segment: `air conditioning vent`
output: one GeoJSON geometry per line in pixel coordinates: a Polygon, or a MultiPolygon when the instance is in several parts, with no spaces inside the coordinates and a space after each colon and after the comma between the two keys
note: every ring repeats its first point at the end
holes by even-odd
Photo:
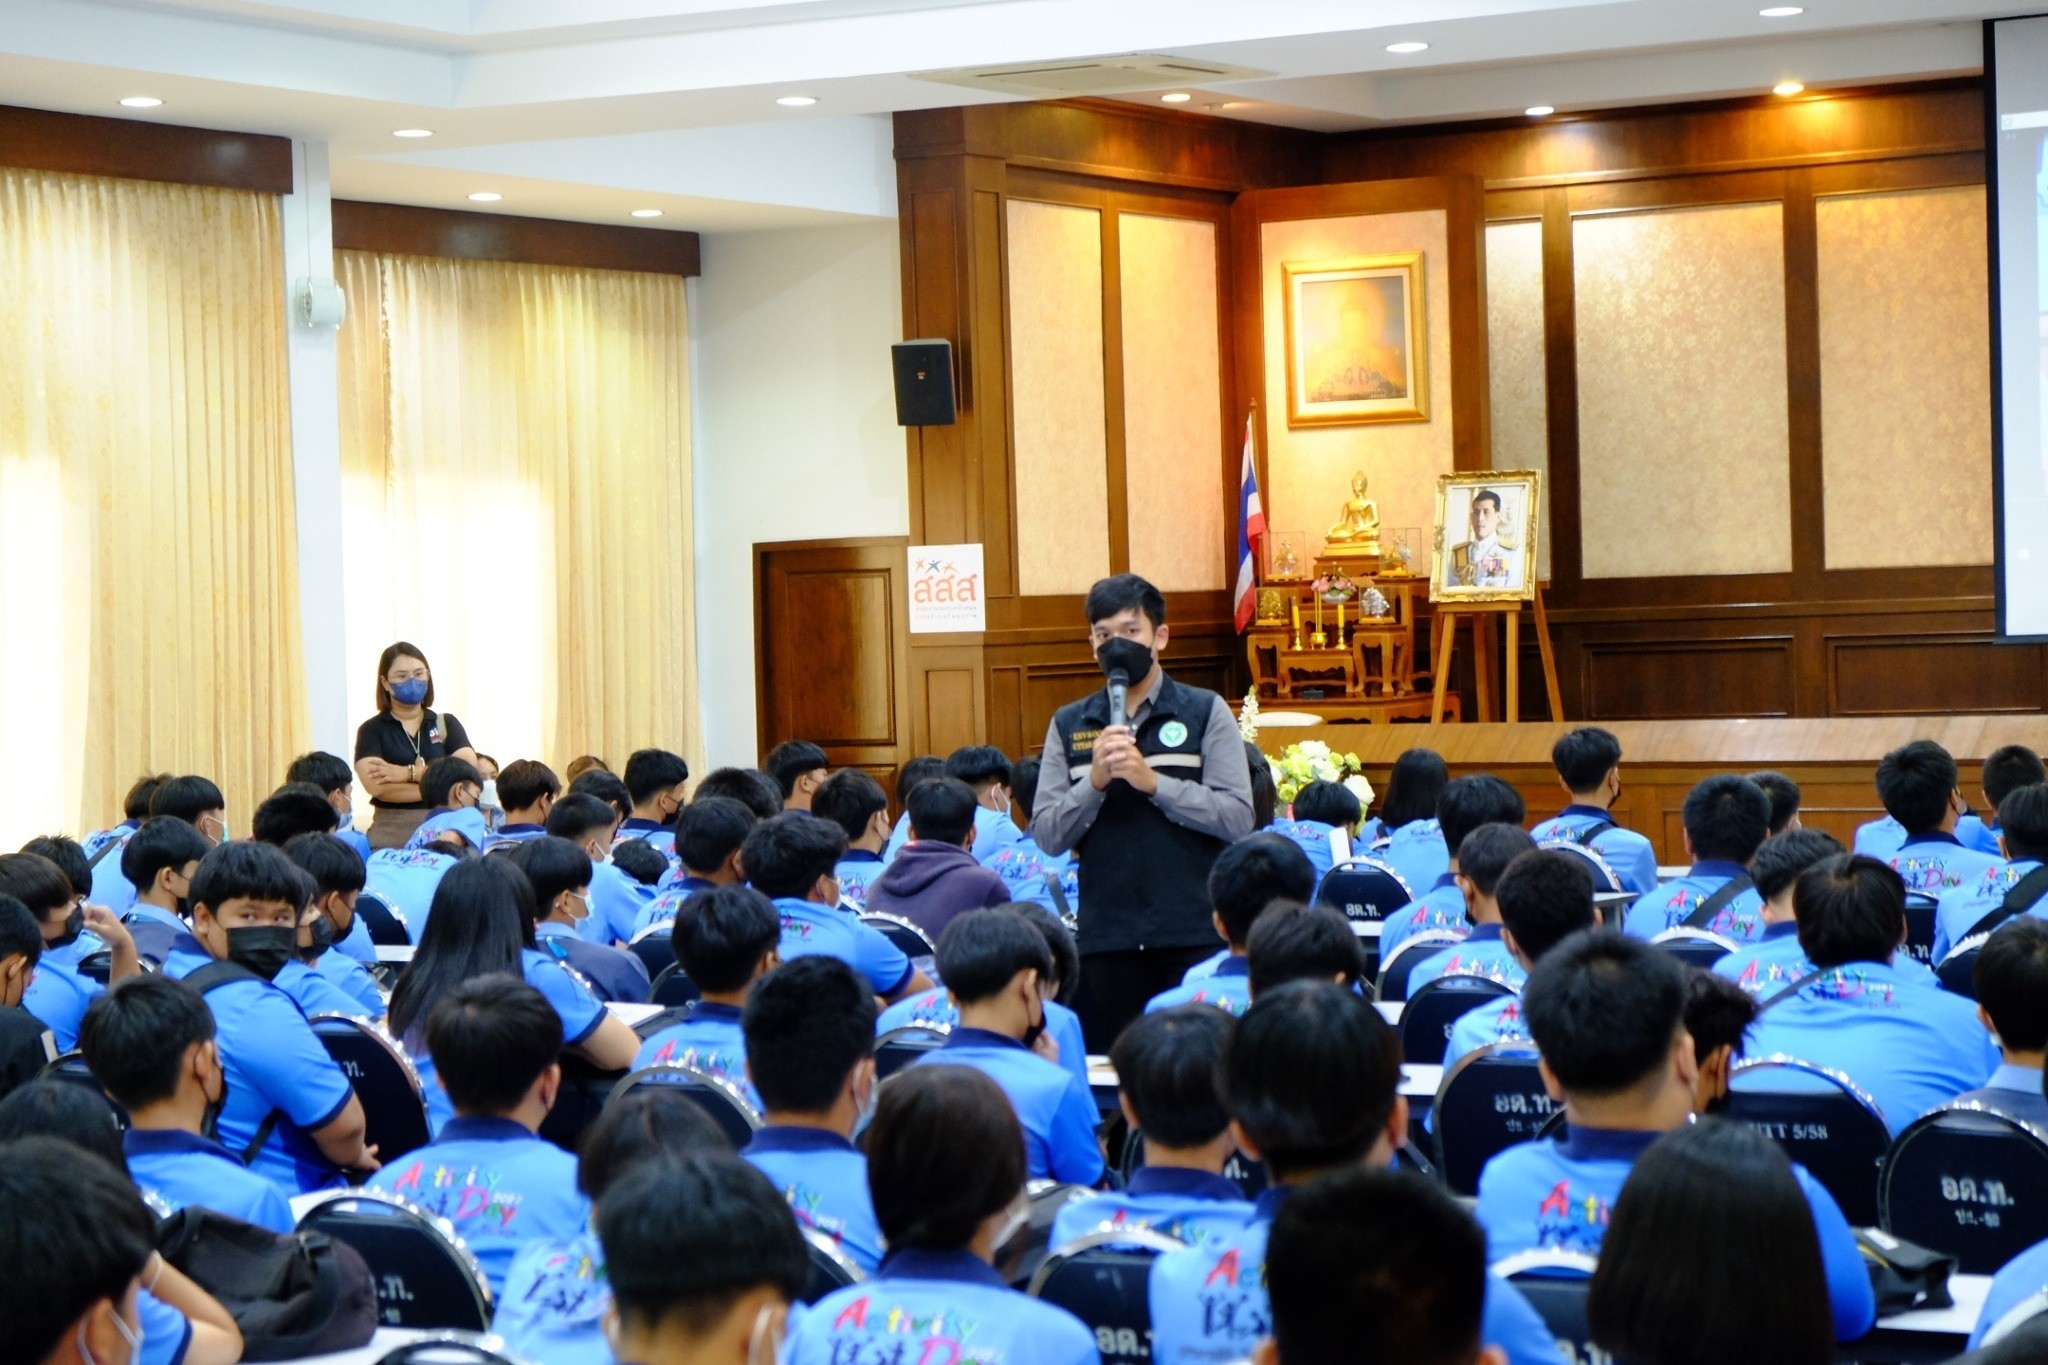
{"type": "Polygon", "coordinates": [[[1141,54],[914,73],[916,79],[1033,98],[1108,94],[1159,88],[1261,79],[1270,76],[1271,72],[1172,56],[1141,54]]]}

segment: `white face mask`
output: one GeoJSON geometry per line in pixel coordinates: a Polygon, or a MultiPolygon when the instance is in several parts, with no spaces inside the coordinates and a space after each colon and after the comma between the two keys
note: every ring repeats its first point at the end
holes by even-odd
{"type": "Polygon", "coordinates": [[[480,804],[487,808],[495,809],[500,808],[495,778],[484,780],[481,790],[480,804]]]}
{"type": "MultiPolygon", "coordinates": [[[[146,1332],[141,1322],[139,1312],[137,1323],[132,1329],[117,1308],[113,1314],[114,1325],[130,1349],[128,1365],[138,1365],[142,1361],[146,1332]]],[[[76,1337],[76,1344],[80,1357],[89,1365],[100,1365],[85,1343],[85,1326],[81,1322],[76,1337]]]]}

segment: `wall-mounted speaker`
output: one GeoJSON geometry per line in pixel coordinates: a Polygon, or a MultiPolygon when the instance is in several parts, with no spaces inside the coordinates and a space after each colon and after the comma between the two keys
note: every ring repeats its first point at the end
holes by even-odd
{"type": "Polygon", "coordinates": [[[951,343],[943,339],[914,339],[892,346],[897,417],[900,426],[950,425],[957,421],[951,343]]]}

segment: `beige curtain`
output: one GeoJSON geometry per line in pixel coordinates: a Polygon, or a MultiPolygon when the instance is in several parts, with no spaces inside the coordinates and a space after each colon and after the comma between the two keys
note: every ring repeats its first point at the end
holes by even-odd
{"type": "Polygon", "coordinates": [[[39,832],[91,830],[119,817],[121,795],[144,769],[207,773],[224,788],[237,834],[307,738],[299,627],[279,209],[274,196],[0,168],[0,614],[9,648],[0,686],[0,845],[9,850],[39,832]]]}
{"type": "Polygon", "coordinates": [[[618,768],[632,749],[659,745],[698,759],[684,281],[672,276],[340,251],[336,266],[350,303],[340,340],[344,515],[348,555],[346,650],[352,701],[364,717],[373,709],[376,656],[395,638],[420,645],[433,665],[438,707],[459,716],[478,748],[502,761],[539,757],[560,770],[572,756],[594,751],[618,768]]]}

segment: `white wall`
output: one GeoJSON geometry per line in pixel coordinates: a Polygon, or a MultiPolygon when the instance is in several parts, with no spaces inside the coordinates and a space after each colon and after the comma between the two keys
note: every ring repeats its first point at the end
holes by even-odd
{"type": "Polygon", "coordinates": [[[906,441],[895,421],[889,345],[901,339],[898,225],[891,219],[829,227],[704,236],[702,277],[694,283],[691,318],[698,656],[706,758],[712,766],[755,763],[757,756],[752,548],[756,542],[908,534],[906,441]]]}

